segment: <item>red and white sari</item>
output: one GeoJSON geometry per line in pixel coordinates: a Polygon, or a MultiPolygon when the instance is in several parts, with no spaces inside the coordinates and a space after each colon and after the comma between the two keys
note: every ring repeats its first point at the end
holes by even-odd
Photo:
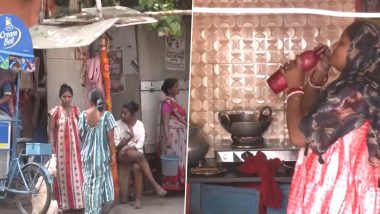
{"type": "Polygon", "coordinates": [[[158,123],[158,150],[159,148],[158,155],[166,155],[175,156],[179,157],[179,161],[178,172],[177,176],[162,176],[162,187],[166,190],[184,190],[186,170],[187,133],[187,121],[186,112],[184,108],[180,106],[174,98],[170,97],[165,97],[161,102],[160,107],[158,123]],[[163,112],[169,112],[162,108],[170,108],[170,116],[169,127],[171,147],[169,148],[166,147],[165,138],[165,134],[162,117],[163,112]]]}
{"type": "Polygon", "coordinates": [[[378,187],[379,169],[369,165],[368,158],[368,152],[366,140],[368,132],[369,122],[339,139],[337,143],[333,144],[323,156],[326,163],[321,165],[318,161],[318,156],[310,150],[304,157],[304,149],[301,149],[299,158],[294,173],[288,200],[287,214],[376,214],[380,213],[380,188],[378,187]]]}
{"type": "Polygon", "coordinates": [[[63,210],[80,209],[84,209],[82,164],[81,159],[79,134],[78,129],[78,124],[79,108],[75,106],[72,107],[69,117],[65,115],[61,106],[57,106],[48,112],[54,119],[55,124],[54,137],[55,135],[54,146],[57,157],[57,176],[54,181],[54,192],[55,198],[58,202],[59,208],[63,210]]]}

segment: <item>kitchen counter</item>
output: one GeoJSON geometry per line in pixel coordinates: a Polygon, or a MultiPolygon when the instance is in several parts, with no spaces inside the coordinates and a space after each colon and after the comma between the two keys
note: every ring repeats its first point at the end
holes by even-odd
{"type": "Polygon", "coordinates": [[[265,147],[261,148],[241,149],[235,148],[231,148],[232,141],[228,139],[221,139],[215,147],[215,156],[218,162],[243,162],[242,154],[247,151],[255,155],[258,150],[264,153],[268,159],[274,158],[278,158],[283,161],[297,161],[299,151],[296,147],[289,143],[287,139],[273,139],[265,140],[265,147]]]}
{"type": "Polygon", "coordinates": [[[217,143],[214,149],[215,155],[213,159],[204,159],[203,167],[217,167],[227,169],[224,173],[213,175],[196,175],[191,173],[191,168],[188,168],[187,173],[188,196],[187,201],[188,213],[194,214],[211,213],[264,213],[271,214],[286,213],[290,185],[294,171],[294,167],[298,156],[299,150],[286,141],[278,139],[269,140],[265,140],[265,147],[261,148],[239,149],[230,147],[232,142],[230,139],[224,139],[217,143]],[[237,166],[241,165],[247,152],[255,155],[259,150],[266,155],[267,159],[278,158],[282,161],[283,165],[278,170],[274,178],[278,182],[278,187],[284,196],[281,202],[281,207],[277,209],[269,208],[260,205],[260,193],[258,189],[262,180],[257,174],[247,175],[238,171],[237,166]]]}
{"type": "Polygon", "coordinates": [[[260,192],[255,188],[250,187],[245,188],[243,183],[256,185],[260,183],[262,179],[257,175],[247,175],[239,172],[236,168],[242,162],[219,162],[217,163],[215,159],[206,159],[204,162],[204,166],[220,166],[225,168],[226,172],[222,174],[206,176],[204,175],[195,175],[190,172],[190,168],[188,169],[187,174],[188,195],[186,200],[187,208],[187,213],[195,214],[210,213],[256,213],[254,214],[264,213],[271,214],[286,213],[286,209],[288,202],[289,189],[292,178],[294,172],[293,169],[295,162],[284,162],[283,166],[278,171],[275,177],[275,179],[279,185],[278,186],[284,197],[281,202],[281,207],[277,209],[269,208],[260,205],[260,192]]]}
{"type": "MultiPolygon", "coordinates": [[[[264,139],[264,144],[266,145],[262,148],[254,148],[250,150],[270,151],[296,151],[300,150],[297,147],[290,143],[289,139],[264,139]]],[[[229,151],[231,150],[231,146],[232,140],[230,139],[221,139],[217,141],[216,145],[216,149],[222,151],[229,151]]],[[[248,149],[233,149],[239,151],[245,151],[248,149]]]]}
{"type": "MultiPolygon", "coordinates": [[[[222,165],[227,171],[221,174],[215,175],[195,175],[190,172],[190,168],[188,169],[187,180],[188,183],[220,183],[218,184],[225,183],[238,183],[257,182],[261,182],[261,178],[257,175],[247,175],[237,171],[236,167],[242,163],[223,163],[222,165]]],[[[277,173],[275,177],[275,181],[282,183],[290,183],[292,178],[293,173],[293,169],[285,167],[281,167],[277,173]]],[[[295,162],[290,162],[286,165],[294,166],[295,162]]],[[[207,165],[216,165],[208,163],[207,165]]]]}

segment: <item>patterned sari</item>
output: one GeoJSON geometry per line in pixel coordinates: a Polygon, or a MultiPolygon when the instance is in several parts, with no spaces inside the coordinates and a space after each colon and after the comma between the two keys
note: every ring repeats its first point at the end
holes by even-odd
{"type": "Polygon", "coordinates": [[[306,156],[304,156],[305,150],[304,148],[300,150],[293,178],[289,195],[287,211],[288,214],[371,214],[380,213],[380,189],[377,185],[380,169],[370,166],[368,159],[369,155],[367,147],[367,136],[370,125],[368,121],[362,126],[339,139],[335,144],[330,147],[326,153],[321,156],[327,162],[324,164],[319,164],[319,155],[309,149],[306,156]]]}
{"type": "Polygon", "coordinates": [[[111,153],[107,139],[107,132],[117,127],[116,122],[113,116],[110,112],[105,111],[95,127],[90,127],[87,121],[86,112],[82,112],[80,115],[79,124],[79,129],[81,130],[82,144],[81,152],[83,167],[84,184],[83,188],[85,203],[85,214],[100,214],[102,211],[102,206],[110,202],[114,202],[114,188],[111,170],[109,163],[111,157],[111,153]]]}
{"type": "Polygon", "coordinates": [[[63,110],[61,106],[57,106],[49,111],[49,115],[53,118],[55,124],[54,137],[54,145],[57,157],[57,176],[54,182],[54,192],[59,208],[63,210],[80,209],[84,209],[83,195],[82,188],[83,184],[82,165],[80,151],[80,145],[78,125],[79,108],[73,105],[69,116],[64,115],[63,110]]]}
{"type": "Polygon", "coordinates": [[[160,104],[160,108],[158,122],[158,141],[157,139],[158,147],[158,155],[166,155],[175,156],[179,157],[178,174],[175,176],[162,176],[162,187],[166,190],[183,190],[184,188],[186,169],[187,133],[187,119],[185,110],[177,102],[174,98],[169,97],[165,97],[160,104]],[[163,114],[162,108],[165,103],[170,107],[170,115],[169,128],[170,136],[171,148],[166,148],[165,137],[165,133],[163,125],[162,112],[163,114]]]}

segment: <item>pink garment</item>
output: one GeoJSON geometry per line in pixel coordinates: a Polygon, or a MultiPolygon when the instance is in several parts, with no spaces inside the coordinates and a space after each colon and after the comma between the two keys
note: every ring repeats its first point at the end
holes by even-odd
{"type": "Polygon", "coordinates": [[[303,156],[304,149],[301,149],[292,182],[289,195],[289,202],[287,210],[287,214],[373,214],[380,214],[380,189],[378,186],[378,181],[380,169],[370,166],[368,160],[367,137],[369,124],[367,121],[364,125],[341,138],[334,144],[333,144],[323,156],[325,164],[318,163],[318,155],[309,150],[307,156],[303,156]]]}
{"type": "Polygon", "coordinates": [[[162,108],[162,113],[171,113],[172,110],[171,109],[170,105],[168,103],[164,102],[163,101],[162,108]]]}
{"type": "MultiPolygon", "coordinates": [[[[166,175],[162,175],[162,187],[166,190],[184,190],[185,184],[186,167],[187,135],[186,111],[180,105],[174,98],[169,97],[165,97],[160,104],[160,108],[169,107],[170,111],[169,130],[169,139],[171,143],[171,147],[166,146],[166,141],[164,126],[161,114],[158,115],[158,136],[157,143],[158,149],[157,154],[159,158],[161,154],[162,155],[176,156],[179,158],[178,167],[178,171],[177,175],[171,176],[166,175]]],[[[161,113],[165,110],[160,109],[161,113]]]]}
{"type": "Polygon", "coordinates": [[[102,72],[100,66],[100,58],[101,57],[97,56],[95,57],[87,60],[87,73],[85,83],[84,93],[85,97],[84,101],[85,103],[85,108],[87,109],[90,105],[88,97],[90,91],[94,88],[99,88],[103,93],[104,95],[104,89],[103,85],[102,72]]]}

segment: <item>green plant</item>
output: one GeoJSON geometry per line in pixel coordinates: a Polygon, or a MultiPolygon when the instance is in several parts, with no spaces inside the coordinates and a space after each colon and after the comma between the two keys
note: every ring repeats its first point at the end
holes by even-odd
{"type": "MultiPolygon", "coordinates": [[[[180,16],[162,16],[158,18],[158,22],[153,24],[148,25],[148,29],[153,30],[157,30],[159,36],[169,36],[169,35],[177,37],[181,37],[183,33],[183,28],[182,17],[180,16]]],[[[139,0],[139,4],[144,10],[153,11],[165,11],[176,10],[180,8],[179,2],[176,0],[139,0]]]]}

